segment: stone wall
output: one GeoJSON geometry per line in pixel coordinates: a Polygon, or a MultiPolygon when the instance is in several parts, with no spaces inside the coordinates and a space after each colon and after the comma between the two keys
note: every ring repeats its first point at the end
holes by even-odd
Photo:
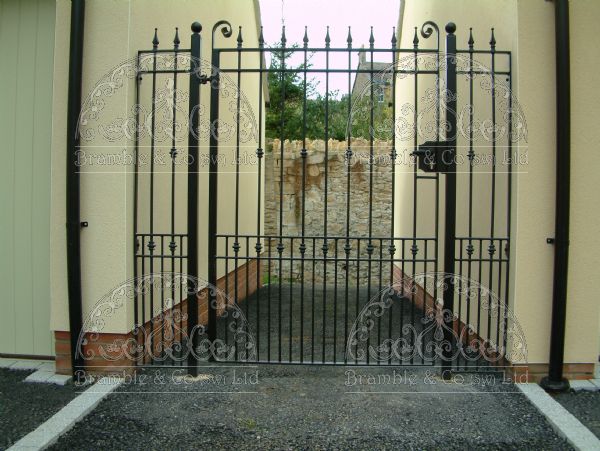
{"type": "MultiPolygon", "coordinates": [[[[373,249],[371,255],[371,281],[378,284],[379,275],[383,274],[384,285],[389,278],[391,263],[384,261],[380,272],[380,247],[384,259],[389,258],[389,238],[391,231],[391,220],[392,166],[390,162],[391,142],[378,140],[374,142],[374,162],[371,170],[369,163],[370,146],[368,140],[357,138],[351,142],[352,154],[349,167],[346,163],[347,142],[328,140],[327,159],[324,140],[307,140],[305,164],[302,155],[302,141],[284,141],[282,160],[281,141],[276,139],[268,143],[265,160],[265,234],[272,237],[264,255],[273,259],[277,258],[280,232],[280,213],[283,220],[281,230],[284,259],[293,256],[295,260],[291,270],[289,259],[282,264],[281,279],[300,280],[303,273],[305,281],[323,281],[324,234],[328,236],[326,250],[327,257],[334,257],[336,253],[340,261],[345,259],[346,234],[353,238],[347,241],[351,248],[349,258],[355,260],[346,265],[345,261],[338,262],[338,284],[345,280],[347,266],[349,281],[354,285],[358,279],[366,282],[369,273],[368,264],[370,186],[371,174],[373,183],[371,232],[373,249]],[[299,261],[301,257],[303,206],[304,204],[304,231],[306,250],[304,272],[299,261]],[[327,206],[325,209],[325,195],[327,183],[327,206]],[[349,194],[350,198],[350,209],[346,208],[349,194]],[[327,215],[327,227],[325,231],[325,211],[327,215]],[[313,274],[313,254],[316,261],[313,274]],[[303,193],[303,172],[305,189],[303,193]],[[351,184],[348,193],[348,179],[351,184]]],[[[271,260],[271,280],[279,278],[279,261],[271,260]]],[[[333,283],[336,267],[331,263],[327,263],[327,283],[333,283]]],[[[268,275],[268,265],[264,271],[268,275]]]]}

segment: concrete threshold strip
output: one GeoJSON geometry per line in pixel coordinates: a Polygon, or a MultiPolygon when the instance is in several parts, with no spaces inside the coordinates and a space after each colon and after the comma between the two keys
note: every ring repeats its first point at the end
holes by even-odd
{"type": "Polygon", "coordinates": [[[46,448],[55,443],[61,435],[68,431],[79,421],[92,411],[100,402],[104,398],[118,387],[122,383],[122,379],[112,378],[101,378],[100,380],[74,399],[53,416],[33,431],[22,438],[12,446],[9,450],[19,451],[24,450],[41,450],[46,448]]]}
{"type": "Polygon", "coordinates": [[[571,446],[578,450],[600,450],[600,440],[590,431],[574,416],[559,403],[556,401],[536,383],[528,383],[526,384],[516,384],[519,389],[528,399],[547,419],[555,431],[561,436],[566,439],[571,446]]]}

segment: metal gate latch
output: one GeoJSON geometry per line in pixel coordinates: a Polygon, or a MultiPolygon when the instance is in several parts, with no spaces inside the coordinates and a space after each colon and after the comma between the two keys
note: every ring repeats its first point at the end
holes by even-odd
{"type": "Polygon", "coordinates": [[[455,157],[455,148],[447,141],[428,141],[418,146],[417,150],[414,151],[410,154],[418,158],[418,168],[425,172],[447,172],[454,171],[456,166],[455,157]]]}

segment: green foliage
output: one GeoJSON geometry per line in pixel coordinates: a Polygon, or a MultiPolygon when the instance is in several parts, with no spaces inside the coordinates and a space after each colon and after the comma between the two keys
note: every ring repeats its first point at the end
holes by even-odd
{"type": "MultiPolygon", "coordinates": [[[[338,91],[329,92],[329,99],[317,92],[316,82],[307,78],[305,87],[303,71],[305,67],[303,63],[295,67],[282,63],[288,60],[292,52],[288,51],[284,53],[273,53],[268,78],[270,103],[265,116],[267,138],[280,138],[292,140],[302,139],[305,133],[307,139],[325,139],[325,119],[327,115],[328,137],[337,140],[345,140],[347,136],[349,111],[350,106],[352,113],[351,133],[353,137],[362,137],[366,139],[370,138],[370,111],[373,107],[373,124],[374,138],[389,139],[391,132],[392,109],[386,104],[375,102],[374,106],[368,97],[352,100],[352,105],[349,106],[349,96],[345,94],[338,98],[338,91]],[[294,70],[289,72],[277,72],[283,67],[294,70]],[[306,88],[306,101],[304,94],[306,88]],[[304,101],[306,104],[304,112],[304,101]]],[[[305,68],[312,67],[309,62],[305,68]]]]}

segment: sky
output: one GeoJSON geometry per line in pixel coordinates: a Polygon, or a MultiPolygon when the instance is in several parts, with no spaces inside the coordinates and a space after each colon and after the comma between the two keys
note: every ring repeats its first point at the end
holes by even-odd
{"type": "MultiPolygon", "coordinates": [[[[389,48],[393,30],[397,23],[399,12],[399,0],[280,0],[260,0],[261,15],[266,45],[274,45],[280,41],[282,24],[286,26],[286,35],[288,47],[297,42],[301,47],[304,34],[304,26],[308,26],[309,47],[323,47],[328,25],[331,42],[331,47],[347,47],[348,26],[351,27],[354,48],[358,49],[362,45],[369,47],[370,26],[373,26],[373,33],[375,40],[375,47],[389,48]]],[[[336,74],[329,77],[329,91],[338,91],[338,95],[348,92],[348,74],[336,74]]],[[[343,53],[330,53],[330,68],[348,68],[348,55],[343,53]]],[[[313,68],[325,68],[325,54],[313,54],[311,61],[313,68]]],[[[313,78],[318,84],[317,89],[322,95],[325,91],[325,76],[317,75],[313,78]]],[[[392,62],[392,56],[380,54],[374,61],[392,62]]],[[[355,69],[358,62],[358,51],[352,53],[352,65],[355,69]]],[[[302,62],[302,57],[299,53],[298,58],[290,61],[291,65],[296,66],[302,62]]]]}

